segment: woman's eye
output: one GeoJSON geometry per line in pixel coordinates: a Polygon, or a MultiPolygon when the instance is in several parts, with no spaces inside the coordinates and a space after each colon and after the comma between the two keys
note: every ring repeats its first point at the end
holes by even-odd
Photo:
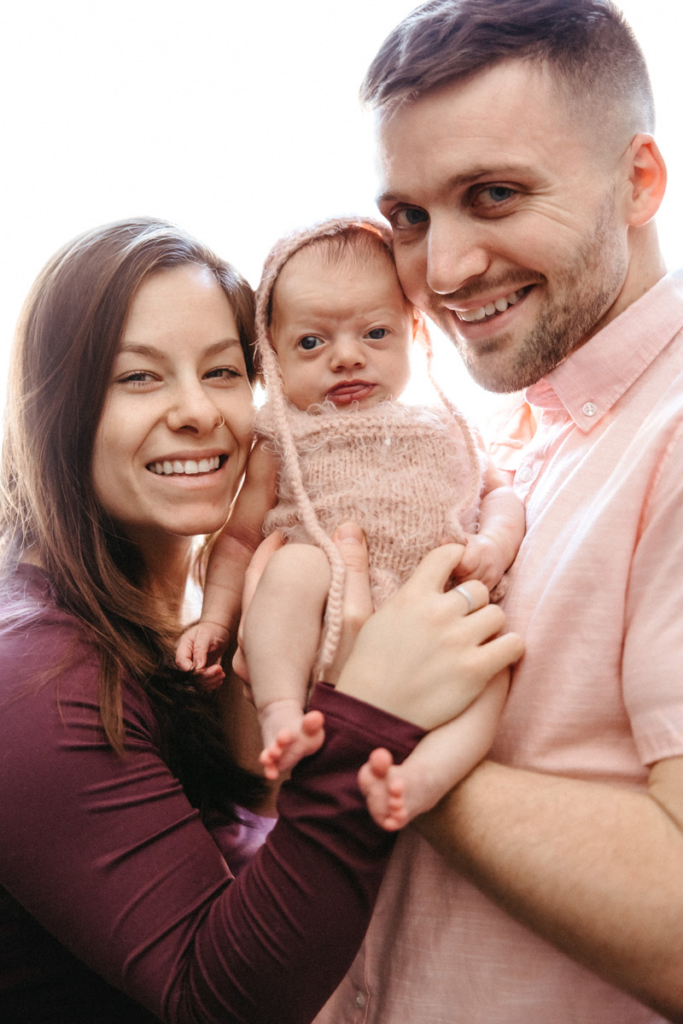
{"type": "Polygon", "coordinates": [[[322,340],[320,338],[310,335],[312,336],[306,336],[300,339],[298,345],[305,351],[311,351],[323,344],[322,340]]]}
{"type": "Polygon", "coordinates": [[[135,371],[125,375],[117,381],[117,383],[128,384],[146,384],[152,382],[155,378],[151,373],[144,371],[135,371]]]}
{"type": "Polygon", "coordinates": [[[428,222],[429,218],[428,214],[423,210],[419,208],[404,208],[396,213],[392,219],[394,226],[399,229],[403,229],[417,226],[428,222]]]}
{"type": "Polygon", "coordinates": [[[242,375],[238,370],[228,367],[219,367],[206,373],[205,377],[209,379],[221,379],[230,380],[241,377],[242,375]]]}
{"type": "Polygon", "coordinates": [[[371,340],[381,340],[387,336],[389,332],[388,329],[382,328],[373,329],[367,333],[367,337],[371,340]]]}

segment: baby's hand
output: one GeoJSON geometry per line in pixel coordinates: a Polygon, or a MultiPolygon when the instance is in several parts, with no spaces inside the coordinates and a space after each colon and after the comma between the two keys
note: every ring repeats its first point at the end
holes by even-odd
{"type": "Polygon", "coordinates": [[[227,647],[229,639],[229,630],[223,626],[207,620],[201,620],[185,631],[181,637],[176,652],[176,665],[185,671],[192,671],[201,676],[204,683],[212,688],[220,684],[225,676],[220,664],[220,660],[227,647]]]}
{"type": "Polygon", "coordinates": [[[466,545],[464,553],[454,575],[459,583],[469,579],[476,579],[482,581],[490,591],[499,583],[507,567],[505,553],[494,539],[484,534],[466,534],[466,545]]]}

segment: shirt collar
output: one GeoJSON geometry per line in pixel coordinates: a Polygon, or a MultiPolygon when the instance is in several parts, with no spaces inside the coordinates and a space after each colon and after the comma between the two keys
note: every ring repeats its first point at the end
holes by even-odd
{"type": "Polygon", "coordinates": [[[664,277],[592,338],[526,391],[526,398],[531,406],[551,408],[561,404],[582,431],[589,432],[612,407],[683,327],[683,269],[664,277]]]}

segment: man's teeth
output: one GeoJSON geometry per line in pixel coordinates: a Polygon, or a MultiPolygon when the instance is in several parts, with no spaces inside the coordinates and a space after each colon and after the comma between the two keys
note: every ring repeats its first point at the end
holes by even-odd
{"type": "Polygon", "coordinates": [[[220,465],[220,457],[216,456],[209,458],[205,458],[198,461],[190,459],[184,461],[176,460],[150,463],[147,468],[153,472],[160,475],[174,475],[178,474],[191,475],[210,472],[219,469],[220,465]]]}
{"type": "Polygon", "coordinates": [[[521,291],[516,291],[505,297],[498,298],[495,302],[492,302],[476,309],[466,310],[456,310],[457,317],[466,322],[479,321],[498,312],[504,312],[510,305],[514,305],[522,296],[521,291]]]}

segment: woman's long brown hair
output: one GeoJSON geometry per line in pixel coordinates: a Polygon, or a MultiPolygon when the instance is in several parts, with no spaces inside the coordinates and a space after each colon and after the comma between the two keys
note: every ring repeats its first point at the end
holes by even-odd
{"type": "MultiPolygon", "coordinates": [[[[44,268],[30,292],[21,315],[11,363],[2,456],[0,526],[3,543],[2,589],[11,594],[18,559],[28,550],[48,575],[55,604],[75,616],[100,654],[99,699],[102,722],[111,746],[121,754],[124,748],[121,689],[123,672],[144,688],[154,706],[169,760],[197,805],[211,799],[210,767],[201,769],[202,751],[220,742],[206,697],[173,665],[174,630],[170,623],[160,622],[144,589],[141,556],[101,508],[93,489],[91,473],[92,450],[126,316],[136,290],[149,273],[186,264],[208,266],[227,295],[236,320],[249,375],[253,375],[252,353],[254,310],[252,289],[233,269],[200,244],[169,223],[141,218],[114,223],[81,235],[58,252],[44,268]]],[[[238,790],[252,778],[235,767],[234,778],[238,790]]],[[[224,795],[226,778],[216,784],[224,795]]]]}

